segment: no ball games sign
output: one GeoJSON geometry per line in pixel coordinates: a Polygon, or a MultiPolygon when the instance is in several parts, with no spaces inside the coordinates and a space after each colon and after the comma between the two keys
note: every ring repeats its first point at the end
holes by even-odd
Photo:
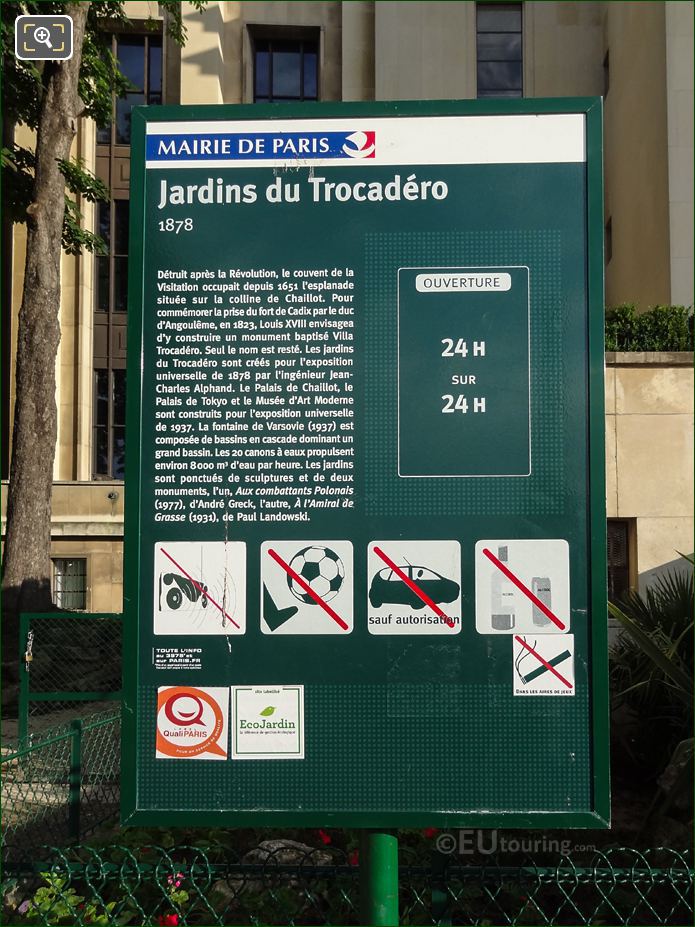
{"type": "Polygon", "coordinates": [[[422,826],[428,825],[602,826],[609,819],[607,797],[600,102],[527,101],[284,107],[158,107],[134,111],[131,210],[128,460],[123,820],[137,824],[422,826]]]}

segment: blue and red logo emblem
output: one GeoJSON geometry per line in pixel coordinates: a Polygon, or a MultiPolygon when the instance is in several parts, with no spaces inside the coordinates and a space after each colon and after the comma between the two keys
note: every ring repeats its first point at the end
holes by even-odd
{"type": "Polygon", "coordinates": [[[358,131],[347,136],[346,141],[342,148],[343,153],[351,158],[360,159],[374,158],[376,149],[376,133],[373,131],[368,132],[358,131]]]}

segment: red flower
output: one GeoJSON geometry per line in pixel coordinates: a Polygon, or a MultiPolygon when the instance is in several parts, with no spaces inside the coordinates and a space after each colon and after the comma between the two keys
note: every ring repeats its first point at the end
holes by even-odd
{"type": "Polygon", "coordinates": [[[439,833],[439,829],[434,827],[427,827],[422,830],[422,835],[428,839],[432,839],[435,835],[439,833]]]}
{"type": "Polygon", "coordinates": [[[349,854],[348,861],[351,866],[355,866],[359,865],[359,850],[355,849],[349,854]]]}
{"type": "Polygon", "coordinates": [[[332,843],[332,837],[328,833],[321,829],[320,828],[317,832],[319,838],[325,846],[332,843]]]}
{"type": "Polygon", "coordinates": [[[161,927],[178,927],[179,920],[178,919],[178,915],[174,913],[171,914],[161,915],[157,918],[157,924],[161,927]]]}

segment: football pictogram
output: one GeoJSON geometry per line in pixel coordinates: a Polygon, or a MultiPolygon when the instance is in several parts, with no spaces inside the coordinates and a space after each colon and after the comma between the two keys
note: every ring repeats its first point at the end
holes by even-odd
{"type": "MultiPolygon", "coordinates": [[[[289,565],[294,572],[301,577],[312,590],[325,601],[333,599],[338,593],[343,583],[345,576],[345,566],[337,553],[329,548],[317,545],[303,548],[293,556],[289,565]]],[[[317,605],[316,601],[293,577],[288,574],[287,583],[293,595],[302,602],[309,605],[317,605]]]]}

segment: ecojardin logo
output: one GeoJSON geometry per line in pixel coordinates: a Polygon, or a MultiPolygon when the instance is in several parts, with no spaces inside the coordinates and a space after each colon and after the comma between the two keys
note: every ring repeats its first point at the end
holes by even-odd
{"type": "Polygon", "coordinates": [[[263,720],[262,721],[241,719],[239,725],[241,730],[247,729],[258,730],[296,730],[296,723],[283,717],[274,721],[267,720],[276,713],[276,706],[269,705],[258,713],[263,720]]]}
{"type": "Polygon", "coordinates": [[[233,719],[232,758],[236,760],[252,759],[263,760],[304,758],[304,687],[300,685],[266,685],[262,686],[232,686],[232,713],[233,719]]]}

